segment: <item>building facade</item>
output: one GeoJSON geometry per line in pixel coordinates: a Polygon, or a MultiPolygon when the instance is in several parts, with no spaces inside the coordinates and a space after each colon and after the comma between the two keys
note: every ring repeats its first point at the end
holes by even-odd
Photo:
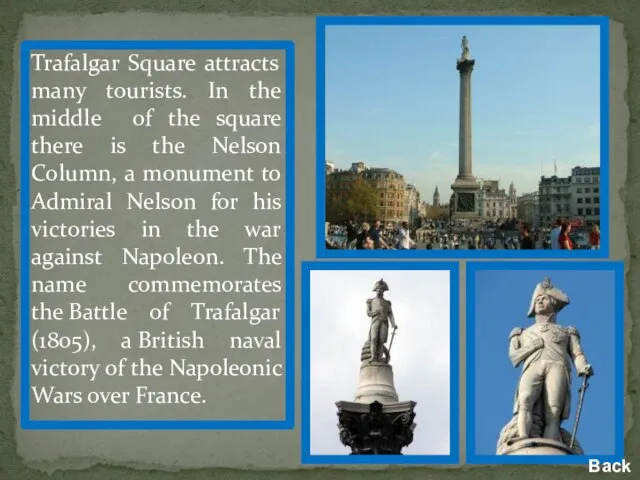
{"type": "Polygon", "coordinates": [[[510,208],[509,217],[512,218],[517,218],[517,191],[512,180],[509,189],[509,210],[510,208]]]}
{"type": "Polygon", "coordinates": [[[512,182],[509,193],[499,187],[499,180],[483,180],[479,191],[478,198],[479,203],[478,213],[481,218],[497,222],[512,218],[518,201],[515,197],[515,189],[512,182]]]}
{"type": "Polygon", "coordinates": [[[420,202],[419,214],[420,218],[426,218],[428,213],[428,206],[427,202],[423,201],[420,202]]]}
{"type": "Polygon", "coordinates": [[[566,177],[555,176],[549,177],[541,177],[539,184],[539,205],[540,225],[549,227],[558,218],[580,219],[587,224],[600,223],[600,167],[583,167],[577,166],[572,169],[570,176],[566,177]]]}
{"type": "Polygon", "coordinates": [[[569,217],[572,215],[571,210],[571,177],[559,177],[555,176],[549,177],[541,177],[539,184],[539,202],[540,222],[541,226],[551,226],[557,217],[569,217]]]}
{"type": "Polygon", "coordinates": [[[533,193],[522,194],[517,200],[517,219],[523,220],[533,228],[538,228],[540,220],[539,203],[539,196],[538,192],[531,192],[533,193]]]}
{"type": "Polygon", "coordinates": [[[571,208],[572,216],[583,219],[584,222],[588,224],[600,222],[600,167],[574,167],[571,173],[571,208]]]}
{"type": "MultiPolygon", "coordinates": [[[[371,222],[379,219],[385,226],[394,226],[403,221],[409,221],[407,205],[407,185],[403,176],[395,171],[387,168],[372,168],[367,166],[362,162],[354,162],[348,170],[336,169],[326,175],[326,196],[328,201],[340,203],[348,198],[351,187],[358,178],[367,181],[375,191],[376,202],[375,211],[375,218],[366,218],[365,220],[371,222]]],[[[335,223],[337,219],[327,218],[328,222],[335,223]]]]}
{"type": "Polygon", "coordinates": [[[416,227],[419,225],[420,211],[420,194],[413,184],[407,184],[405,190],[405,215],[410,227],[416,227]]]}

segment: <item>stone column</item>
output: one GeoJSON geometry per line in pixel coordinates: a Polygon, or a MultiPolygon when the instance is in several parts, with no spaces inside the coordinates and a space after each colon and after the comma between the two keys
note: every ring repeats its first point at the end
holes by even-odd
{"type": "Polygon", "coordinates": [[[460,113],[459,144],[459,170],[458,179],[463,180],[473,180],[472,167],[472,129],[471,106],[471,77],[475,62],[473,59],[459,59],[457,62],[457,69],[460,73],[460,113]]]}
{"type": "Polygon", "coordinates": [[[367,315],[380,325],[384,322],[394,329],[390,339],[385,333],[373,338],[369,335],[362,348],[360,357],[361,363],[357,390],[353,401],[336,401],[340,442],[351,450],[351,455],[400,455],[402,450],[412,443],[414,430],[416,426],[414,422],[416,401],[400,401],[395,387],[393,367],[390,363],[390,354],[396,327],[390,303],[383,295],[390,288],[381,278],[374,286],[375,298],[366,300],[367,315]]]}

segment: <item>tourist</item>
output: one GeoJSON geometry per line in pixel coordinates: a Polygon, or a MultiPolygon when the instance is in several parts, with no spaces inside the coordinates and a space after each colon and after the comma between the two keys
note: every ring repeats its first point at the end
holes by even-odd
{"type": "Polygon", "coordinates": [[[398,230],[398,249],[405,250],[413,249],[412,248],[416,243],[411,239],[410,234],[408,222],[404,221],[406,222],[402,222],[401,226],[398,230]]]}
{"type": "Polygon", "coordinates": [[[521,234],[520,243],[520,249],[533,249],[535,248],[533,240],[530,234],[530,229],[526,222],[522,222],[520,225],[521,234]]]}
{"type": "Polygon", "coordinates": [[[358,235],[356,242],[355,249],[374,249],[374,241],[370,232],[370,225],[367,223],[363,223],[362,226],[361,231],[358,235]]]}
{"type": "Polygon", "coordinates": [[[599,250],[600,246],[600,230],[597,224],[593,224],[591,231],[589,235],[589,245],[591,250],[599,250]]]}
{"type": "Polygon", "coordinates": [[[387,249],[389,248],[387,244],[382,237],[383,233],[381,223],[378,219],[374,225],[374,226],[370,231],[370,236],[373,240],[375,249],[387,249]]]}
{"type": "Polygon", "coordinates": [[[357,238],[358,234],[355,221],[353,218],[349,220],[347,224],[346,229],[347,244],[350,244],[357,238]]]}
{"type": "Polygon", "coordinates": [[[551,249],[557,250],[562,248],[559,242],[559,237],[563,223],[561,218],[557,218],[555,227],[551,230],[550,235],[551,249]]]}
{"type": "Polygon", "coordinates": [[[571,230],[571,226],[569,222],[562,222],[560,233],[558,237],[558,241],[560,249],[567,250],[573,250],[574,246],[569,234],[571,230]]]}

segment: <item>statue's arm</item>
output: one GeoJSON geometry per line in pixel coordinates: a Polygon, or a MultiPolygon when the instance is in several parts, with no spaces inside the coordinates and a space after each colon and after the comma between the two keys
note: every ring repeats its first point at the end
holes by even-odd
{"type": "Polygon", "coordinates": [[[522,345],[521,336],[523,332],[523,329],[518,327],[511,332],[509,344],[509,357],[514,367],[518,367],[534,352],[542,347],[542,341],[525,346],[522,345]]]}
{"type": "Polygon", "coordinates": [[[395,317],[392,308],[390,300],[388,303],[388,315],[389,321],[391,325],[393,328],[397,328],[396,322],[395,321],[395,317]]]}
{"type": "Polygon", "coordinates": [[[372,307],[372,299],[368,299],[366,302],[366,312],[367,316],[372,317],[374,314],[372,307]]]}
{"type": "Polygon", "coordinates": [[[582,348],[580,334],[576,327],[567,327],[566,331],[569,335],[569,351],[570,355],[573,360],[576,370],[580,374],[590,371],[591,368],[585,355],[582,348]]]}

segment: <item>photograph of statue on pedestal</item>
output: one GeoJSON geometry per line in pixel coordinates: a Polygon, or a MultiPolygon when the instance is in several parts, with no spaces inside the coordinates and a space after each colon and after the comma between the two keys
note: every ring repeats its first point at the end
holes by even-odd
{"type": "Polygon", "coordinates": [[[302,463],[402,463],[444,464],[457,463],[457,350],[457,264],[397,263],[303,263],[303,380],[302,463]]]}
{"type": "Polygon", "coordinates": [[[467,267],[467,359],[468,391],[467,458],[472,463],[587,463],[588,458],[621,459],[623,434],[622,417],[624,391],[623,378],[623,293],[622,264],[618,262],[592,263],[538,263],[524,264],[470,263],[467,267]]]}
{"type": "Polygon", "coordinates": [[[317,26],[319,32],[317,108],[317,255],[322,258],[609,258],[609,198],[608,119],[600,114],[608,110],[609,94],[603,92],[609,76],[608,55],[601,54],[608,41],[608,19],[600,17],[572,17],[564,22],[555,17],[529,17],[515,20],[503,17],[318,17],[317,26]]]}

